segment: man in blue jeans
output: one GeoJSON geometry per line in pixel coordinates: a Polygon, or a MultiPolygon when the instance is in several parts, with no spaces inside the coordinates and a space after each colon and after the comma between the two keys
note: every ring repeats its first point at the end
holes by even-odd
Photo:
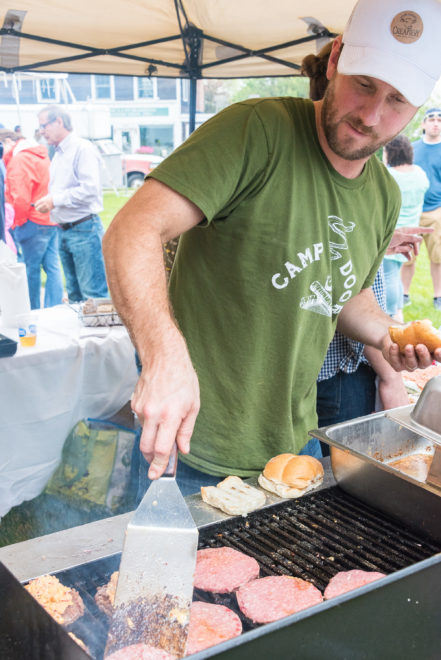
{"type": "Polygon", "coordinates": [[[36,211],[51,213],[51,220],[59,225],[59,250],[65,276],[69,302],[77,302],[90,298],[102,298],[108,296],[108,291],[101,245],[104,229],[98,213],[103,209],[100,157],[98,152],[92,143],[75,135],[72,131],[71,117],[61,106],[49,105],[39,112],[40,132],[49,145],[55,145],[56,149],[50,167],[50,177],[49,194],[38,200],[35,204],[36,211]]]}

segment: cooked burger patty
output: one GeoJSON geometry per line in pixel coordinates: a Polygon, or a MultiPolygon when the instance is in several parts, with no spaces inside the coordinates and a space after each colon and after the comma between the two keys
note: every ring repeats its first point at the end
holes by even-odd
{"type": "Polygon", "coordinates": [[[175,656],[170,654],[162,649],[145,644],[139,643],[122,648],[108,656],[105,656],[105,660],[175,660],[175,656]]]}
{"type": "Polygon", "coordinates": [[[197,552],[197,558],[194,583],[194,587],[210,592],[223,593],[227,593],[233,591],[241,585],[259,576],[260,567],[258,563],[255,559],[229,547],[216,548],[202,549],[197,552]]]}
{"type": "Polygon", "coordinates": [[[323,599],[321,592],[311,583],[301,579],[289,576],[271,576],[254,580],[240,587],[236,594],[237,599],[240,609],[247,618],[256,623],[268,623],[287,616],[306,608],[320,603],[323,599]]]}
{"type": "Polygon", "coordinates": [[[384,573],[372,571],[356,570],[342,571],[337,573],[329,582],[324,592],[324,598],[329,599],[340,595],[381,578],[386,576],[384,573]]]}
{"type": "Polygon", "coordinates": [[[99,609],[105,613],[108,617],[112,617],[116,589],[119,571],[115,571],[111,576],[109,582],[102,586],[98,587],[94,598],[99,609]]]}
{"type": "Polygon", "coordinates": [[[59,624],[68,625],[74,622],[84,614],[84,604],[78,592],[75,589],[64,586],[54,575],[45,575],[34,579],[24,586],[26,589],[39,603],[59,624]]]}
{"type": "Polygon", "coordinates": [[[242,630],[242,626],[241,621],[237,614],[225,606],[201,602],[193,602],[190,611],[190,620],[186,651],[187,655],[195,653],[226,640],[230,639],[241,634],[242,630]]]}

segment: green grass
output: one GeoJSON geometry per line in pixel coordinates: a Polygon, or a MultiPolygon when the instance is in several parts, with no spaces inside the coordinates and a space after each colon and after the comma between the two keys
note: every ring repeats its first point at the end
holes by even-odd
{"type": "Polygon", "coordinates": [[[115,215],[119,210],[127,201],[130,198],[134,191],[129,189],[121,189],[116,193],[113,191],[104,191],[103,202],[104,207],[103,210],[100,214],[105,230],[107,229],[115,215]]]}
{"type": "Polygon", "coordinates": [[[411,285],[409,293],[411,301],[411,305],[404,307],[404,319],[406,322],[418,319],[430,319],[436,328],[441,325],[441,311],[434,310],[433,303],[433,288],[430,273],[430,263],[424,242],[416,261],[416,270],[411,285]]]}

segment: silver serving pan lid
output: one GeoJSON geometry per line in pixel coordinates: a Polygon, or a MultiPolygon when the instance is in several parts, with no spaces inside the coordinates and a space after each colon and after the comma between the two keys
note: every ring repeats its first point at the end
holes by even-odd
{"type": "Polygon", "coordinates": [[[437,376],[427,382],[418,400],[415,405],[407,406],[389,410],[385,412],[386,416],[401,426],[403,426],[428,439],[434,444],[435,452],[427,480],[431,484],[441,487],[441,376],[437,376]]]}
{"type": "Polygon", "coordinates": [[[406,427],[420,435],[429,439],[437,445],[441,446],[441,376],[437,376],[427,382],[416,404],[393,409],[389,410],[385,412],[386,416],[402,426],[406,427]]]}

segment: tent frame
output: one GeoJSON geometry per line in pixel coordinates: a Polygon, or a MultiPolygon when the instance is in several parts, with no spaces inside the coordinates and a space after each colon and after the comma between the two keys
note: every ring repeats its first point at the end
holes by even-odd
{"type": "Polygon", "coordinates": [[[7,14],[3,26],[0,30],[0,36],[5,36],[11,39],[27,39],[82,51],[80,54],[36,62],[30,65],[0,66],[0,71],[11,73],[41,69],[51,66],[83,59],[91,59],[104,55],[143,62],[147,65],[146,71],[149,77],[156,75],[158,65],[171,70],[170,77],[190,79],[189,118],[189,127],[190,133],[195,129],[197,80],[206,77],[216,78],[215,67],[223,64],[248,58],[261,58],[281,65],[287,68],[286,76],[299,75],[301,67],[297,64],[278,58],[271,54],[275,51],[311,41],[335,37],[337,35],[321,25],[310,25],[308,36],[256,50],[252,50],[241,45],[217,38],[203,32],[188,21],[182,0],[174,0],[175,9],[180,32],[177,34],[152,40],[123,45],[108,49],[97,48],[78,43],[65,41],[22,32],[20,28],[23,20],[18,11],[10,10],[7,14]],[[135,55],[128,52],[135,49],[181,39],[186,59],[183,64],[135,55]],[[204,40],[212,42],[237,52],[228,57],[221,58],[215,62],[202,64],[201,57],[204,40]],[[207,72],[213,72],[211,76],[206,76],[207,72]]]}

